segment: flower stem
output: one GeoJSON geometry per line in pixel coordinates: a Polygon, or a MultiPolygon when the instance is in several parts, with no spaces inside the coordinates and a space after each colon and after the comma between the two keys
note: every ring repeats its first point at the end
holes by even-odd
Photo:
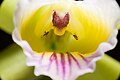
{"type": "Polygon", "coordinates": [[[34,73],[33,71],[33,67],[28,67],[26,64],[25,56],[24,55],[21,48],[15,44],[14,44],[10,46],[5,50],[1,52],[0,53],[0,78],[3,80],[29,80],[35,77],[33,73],[34,73]]]}
{"type": "Polygon", "coordinates": [[[14,28],[13,19],[14,14],[16,7],[16,5],[19,0],[3,0],[2,4],[0,6],[0,29],[1,29],[10,34],[11,34],[14,28]]]}

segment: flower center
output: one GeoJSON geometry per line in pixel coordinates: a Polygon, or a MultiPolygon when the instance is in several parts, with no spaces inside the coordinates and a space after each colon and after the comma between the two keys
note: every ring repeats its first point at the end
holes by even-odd
{"type": "Polygon", "coordinates": [[[62,19],[59,15],[58,15],[56,11],[53,13],[53,19],[52,20],[53,26],[59,28],[57,29],[62,30],[65,26],[66,28],[69,22],[69,13],[66,13],[62,19]]]}

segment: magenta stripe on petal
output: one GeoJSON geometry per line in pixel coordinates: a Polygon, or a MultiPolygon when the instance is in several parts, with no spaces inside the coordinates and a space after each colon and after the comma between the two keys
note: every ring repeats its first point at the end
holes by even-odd
{"type": "Polygon", "coordinates": [[[72,58],[76,63],[79,69],[81,68],[79,63],[77,59],[71,54],[70,55],[72,58]]]}
{"type": "Polygon", "coordinates": [[[51,65],[53,62],[54,60],[56,64],[56,68],[57,72],[56,71],[57,75],[59,70],[58,65],[58,61],[57,56],[55,52],[53,52],[53,53],[50,57],[49,62],[50,62],[48,66],[48,69],[47,70],[49,71],[51,67],[51,65]]]}
{"type": "Polygon", "coordinates": [[[89,61],[83,56],[79,54],[80,57],[88,64],[89,64],[89,61]]]}
{"type": "Polygon", "coordinates": [[[69,68],[70,66],[69,71],[70,76],[72,72],[72,63],[71,58],[69,53],[67,51],[68,60],[69,66],[69,68]]]}
{"type": "Polygon", "coordinates": [[[53,55],[54,54],[56,66],[57,74],[59,73],[59,67],[58,69],[59,64],[58,66],[58,61],[56,53],[54,51],[53,55]]]}
{"type": "Polygon", "coordinates": [[[49,61],[50,61],[48,68],[48,72],[50,68],[53,61],[54,59],[55,61],[54,52],[50,57],[49,61]]]}
{"type": "Polygon", "coordinates": [[[65,69],[65,56],[62,52],[61,55],[61,62],[63,73],[63,80],[64,80],[65,76],[65,72],[66,74],[65,69]]]}
{"type": "Polygon", "coordinates": [[[42,64],[42,62],[45,52],[43,53],[42,54],[40,58],[39,64],[42,64]]]}

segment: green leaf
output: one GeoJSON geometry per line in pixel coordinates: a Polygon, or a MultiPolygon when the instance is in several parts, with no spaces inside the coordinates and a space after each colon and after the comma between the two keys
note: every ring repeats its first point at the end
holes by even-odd
{"type": "Polygon", "coordinates": [[[15,12],[16,5],[19,0],[4,0],[1,5],[0,8],[0,29],[1,29],[10,34],[11,34],[14,28],[13,20],[14,10],[15,12]]]}

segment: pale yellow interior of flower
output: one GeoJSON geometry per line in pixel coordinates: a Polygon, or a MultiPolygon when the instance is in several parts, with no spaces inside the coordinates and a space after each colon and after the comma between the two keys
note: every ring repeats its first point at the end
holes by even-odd
{"type": "Polygon", "coordinates": [[[78,7],[77,5],[64,3],[58,3],[56,4],[46,5],[41,7],[34,13],[25,21],[20,25],[20,32],[22,40],[26,40],[30,45],[34,51],[39,52],[50,52],[54,51],[59,52],[79,52],[85,54],[90,53],[95,51],[102,42],[107,42],[110,35],[112,29],[108,26],[102,18],[95,14],[82,8],[83,7],[78,7]],[[54,11],[56,11],[62,16],[61,14],[63,13],[63,14],[67,12],[70,14],[70,19],[69,23],[66,28],[64,28],[61,32],[57,30],[58,29],[54,27],[52,21],[52,16],[54,11]],[[77,41],[75,37],[75,35],[78,39],[77,41]],[[62,35],[59,35],[60,34],[62,35]]]}

